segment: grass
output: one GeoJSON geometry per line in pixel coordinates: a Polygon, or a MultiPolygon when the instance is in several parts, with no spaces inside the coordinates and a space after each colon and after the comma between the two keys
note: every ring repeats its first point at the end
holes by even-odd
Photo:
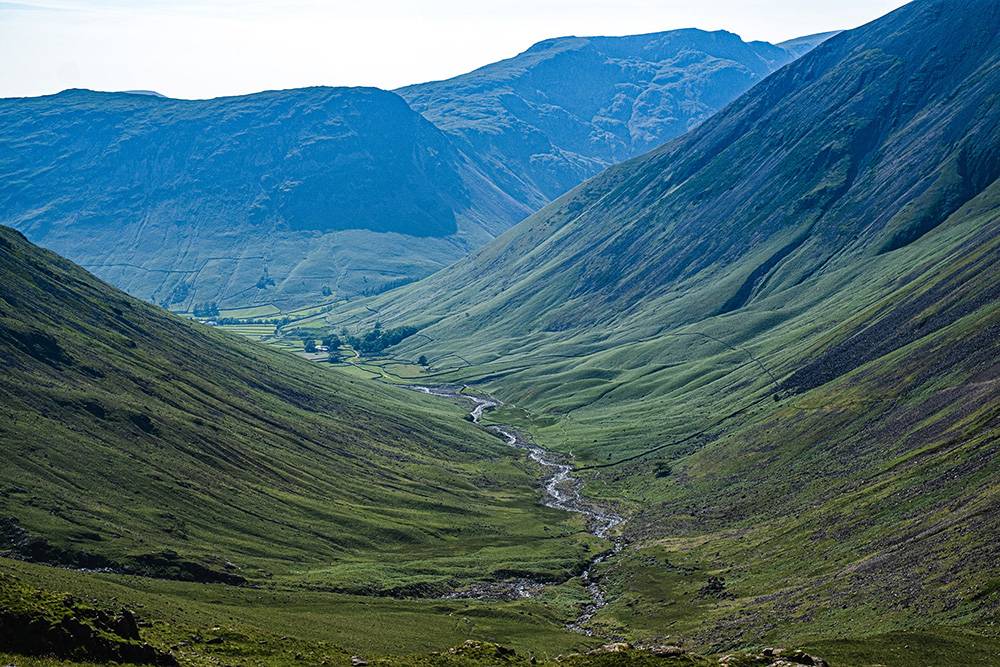
{"type": "MultiPolygon", "coordinates": [[[[118,611],[122,606],[134,611],[142,623],[142,638],[159,648],[170,651],[185,665],[211,665],[220,660],[237,665],[284,665],[299,662],[345,664],[349,655],[397,655],[435,651],[473,639],[515,645],[521,650],[549,656],[595,645],[595,641],[564,630],[564,615],[575,606],[573,594],[558,591],[542,599],[489,604],[462,600],[406,600],[268,588],[254,589],[167,581],[108,574],[87,574],[0,559],[0,592],[9,593],[12,578],[32,590],[53,591],[118,611]]],[[[37,593],[25,595],[25,605],[36,605],[37,593]]],[[[63,664],[42,660],[39,664],[63,664]]],[[[20,656],[13,663],[23,665],[20,656]]]]}
{"type": "MultiPolygon", "coordinates": [[[[421,332],[390,351],[401,359],[427,355],[432,367],[426,381],[469,383],[506,401],[492,419],[521,426],[546,448],[573,454],[588,493],[629,515],[630,553],[603,567],[613,602],[595,617],[593,627],[640,638],[672,633],[711,651],[774,642],[835,641],[936,631],[994,636],[997,619],[995,536],[998,532],[998,342],[1000,283],[994,266],[1000,249],[1000,188],[991,176],[926,231],[887,253],[885,242],[899,230],[879,228],[869,211],[851,208],[870,197],[874,178],[845,179],[848,156],[838,156],[829,169],[752,189],[738,161],[759,158],[769,125],[744,118],[774,104],[746,104],[658,153],[607,171],[470,258],[415,285],[334,309],[327,320],[363,330],[377,319],[385,326],[420,325],[421,332]],[[748,129],[747,152],[710,133],[727,123],[748,129]],[[702,166],[703,144],[685,154],[683,143],[719,140],[711,170],[702,166]],[[809,207],[851,185],[842,207],[809,207]],[[645,558],[690,566],[688,575],[645,563],[645,558]],[[712,576],[726,580],[722,595],[701,594],[712,576]],[[724,244],[703,225],[728,219],[724,244]],[[830,211],[821,236],[808,224],[830,211]],[[780,196],[802,185],[802,196],[780,196]]],[[[774,165],[817,138],[811,134],[799,143],[782,141],[766,150],[774,165]]],[[[859,114],[829,127],[850,137],[863,130],[859,114]]],[[[964,145],[992,131],[979,125],[954,128],[964,145]]],[[[872,53],[842,65],[887,72],[872,53]]],[[[908,125],[896,134],[865,138],[893,146],[916,127],[908,125]]],[[[913,173],[947,163],[952,157],[934,152],[913,173]]],[[[815,109],[780,108],[798,120],[815,109]]],[[[891,152],[885,147],[864,158],[878,161],[891,152]]],[[[969,85],[982,93],[984,79],[969,76],[969,85]]],[[[916,218],[900,213],[898,223],[909,229],[916,218]]]]}
{"type": "Polygon", "coordinates": [[[272,304],[265,304],[267,305],[251,306],[240,308],[221,309],[219,313],[219,318],[253,319],[278,316],[282,315],[281,309],[272,304]]]}
{"type": "Polygon", "coordinates": [[[33,558],[74,566],[101,567],[187,580],[252,582],[303,590],[345,591],[373,595],[432,596],[477,581],[524,576],[545,579],[565,579],[605,545],[585,532],[579,518],[540,506],[536,465],[462,419],[463,408],[418,394],[358,379],[164,313],[108,288],[72,265],[30,245],[11,231],[0,230],[5,252],[0,267],[0,341],[6,365],[0,379],[3,417],[0,438],[7,464],[0,475],[0,515],[18,521],[4,527],[4,541],[33,558]]]}
{"type": "Polygon", "coordinates": [[[248,324],[244,325],[218,325],[218,329],[227,333],[235,334],[247,337],[253,339],[260,339],[274,335],[276,331],[275,325],[271,324],[248,324]]]}

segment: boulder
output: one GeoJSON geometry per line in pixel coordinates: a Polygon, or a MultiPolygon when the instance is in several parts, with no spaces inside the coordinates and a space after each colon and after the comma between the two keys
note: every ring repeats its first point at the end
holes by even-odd
{"type": "Polygon", "coordinates": [[[588,652],[588,655],[591,655],[607,653],[616,653],[630,651],[633,647],[629,643],[623,642],[615,642],[611,643],[605,644],[588,652]]]}

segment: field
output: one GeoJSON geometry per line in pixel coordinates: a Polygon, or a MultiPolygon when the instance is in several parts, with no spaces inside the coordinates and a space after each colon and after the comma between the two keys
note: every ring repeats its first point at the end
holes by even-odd
{"type": "Polygon", "coordinates": [[[276,330],[275,325],[271,324],[240,324],[236,325],[220,325],[216,328],[227,333],[240,335],[253,339],[260,339],[275,335],[276,330]]]}
{"type": "Polygon", "coordinates": [[[242,308],[226,309],[221,309],[218,317],[225,318],[250,319],[257,319],[271,317],[280,317],[282,313],[281,309],[271,304],[256,306],[250,306],[242,308]]]}

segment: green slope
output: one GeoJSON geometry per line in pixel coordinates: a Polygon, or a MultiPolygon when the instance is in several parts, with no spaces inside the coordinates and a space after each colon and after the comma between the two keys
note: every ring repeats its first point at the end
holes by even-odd
{"type": "Polygon", "coordinates": [[[464,423],[459,411],[417,394],[342,376],[306,362],[173,317],[110,288],[68,262],[28,244],[17,232],[3,228],[0,232],[0,443],[6,463],[0,481],[0,530],[6,548],[26,559],[200,581],[279,581],[291,585],[362,592],[430,594],[501,571],[556,579],[577,567],[597,545],[571,517],[537,506],[533,466],[514,457],[502,442],[464,423]]]}
{"type": "Polygon", "coordinates": [[[556,202],[472,257],[422,282],[329,314],[330,323],[365,330],[377,317],[385,326],[420,325],[422,332],[391,351],[399,358],[427,355],[438,378],[480,382],[510,404],[500,419],[525,424],[544,445],[572,452],[589,473],[588,490],[630,511],[635,548],[607,566],[606,578],[616,600],[594,622],[632,636],[673,632],[716,648],[787,639],[824,639],[963,625],[989,630],[997,622],[998,405],[1000,209],[1000,6],[984,1],[919,0],[863,28],[837,35],[800,60],[780,70],[702,126],[659,150],[609,170],[556,202]]]}

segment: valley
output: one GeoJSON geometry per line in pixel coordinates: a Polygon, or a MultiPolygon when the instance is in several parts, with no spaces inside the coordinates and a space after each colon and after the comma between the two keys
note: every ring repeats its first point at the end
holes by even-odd
{"type": "Polygon", "coordinates": [[[996,332],[1000,292],[995,103],[996,33],[974,22],[999,17],[989,2],[975,15],[945,10],[947,3],[919,2],[860,29],[840,34],[770,78],[688,135],[593,178],[472,256],[419,283],[333,310],[327,317],[339,327],[414,326],[420,331],[391,350],[397,364],[425,357],[434,382],[461,383],[504,400],[494,419],[530,433],[539,446],[574,457],[588,498],[613,503],[625,517],[629,552],[600,569],[613,601],[590,623],[596,632],[637,640],[668,631],[713,647],[909,631],[915,627],[991,626],[997,615],[996,592],[979,574],[995,571],[998,390],[996,332]],[[925,47],[953,37],[969,45],[968,59],[937,59],[925,47]],[[959,176],[951,167],[957,159],[970,167],[959,176]],[[801,169],[819,159],[825,168],[801,169]]]}
{"type": "Polygon", "coordinates": [[[388,89],[318,86],[203,100],[73,89],[51,96],[0,99],[0,591],[0,666],[45,667],[80,665],[426,667],[915,667],[1000,664],[1000,5],[994,0],[914,0],[862,26],[774,43],[744,40],[732,32],[685,29],[617,37],[561,37],[451,79],[388,89]]]}

